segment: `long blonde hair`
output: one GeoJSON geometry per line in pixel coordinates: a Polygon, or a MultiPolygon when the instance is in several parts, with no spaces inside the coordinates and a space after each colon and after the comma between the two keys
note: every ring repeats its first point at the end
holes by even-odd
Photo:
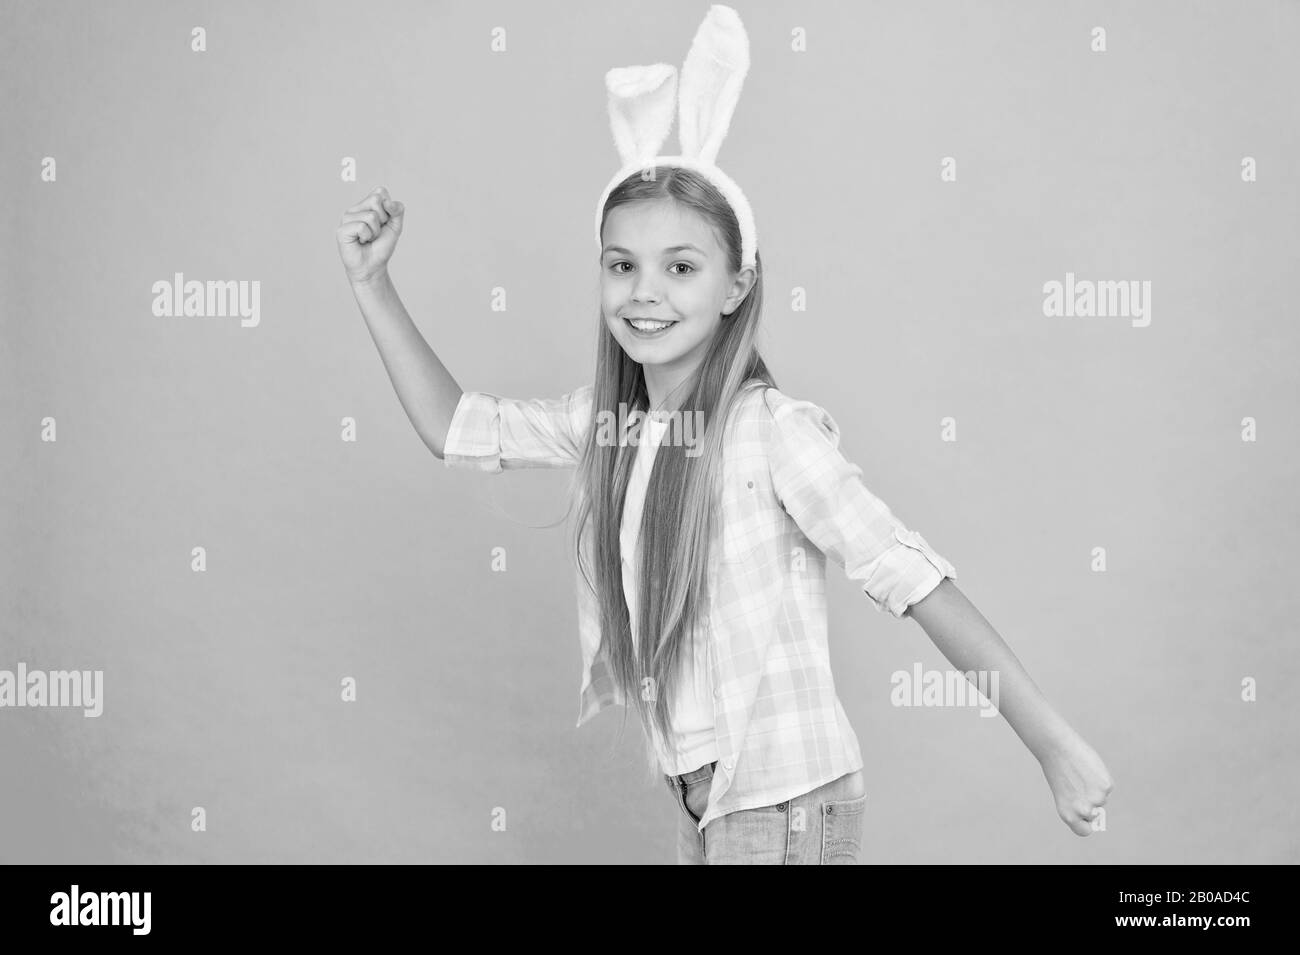
{"type": "MultiPolygon", "coordinates": [[[[698,626],[709,610],[708,563],[719,499],[723,439],[728,415],[748,387],[776,384],[756,346],[762,303],[762,261],[758,257],[756,281],[740,305],[723,319],[696,373],[681,386],[685,394],[676,409],[705,424],[696,456],[688,457],[682,444],[668,441],[659,448],[647,487],[639,537],[641,552],[638,596],[637,646],[633,646],[629,610],[622,586],[620,524],[636,448],[619,441],[599,441],[595,425],[588,432],[574,478],[573,499],[579,502],[572,546],[583,577],[596,596],[602,637],[600,649],[630,709],[635,708],[649,737],[652,727],[671,748],[671,704],[692,639],[705,638],[698,626]],[[595,568],[584,567],[581,542],[587,521],[591,521],[595,568]]],[[[602,228],[612,208],[629,202],[670,199],[700,214],[714,229],[733,275],[740,271],[740,232],[734,213],[709,180],[686,168],[659,166],[650,180],[635,172],[612,191],[602,213],[602,228]]],[[[619,409],[648,411],[648,397],[641,365],[629,358],[598,314],[596,362],[592,413],[594,422],[603,410],[620,422],[619,409]]],[[[650,768],[658,765],[653,743],[645,751],[650,768]]]]}

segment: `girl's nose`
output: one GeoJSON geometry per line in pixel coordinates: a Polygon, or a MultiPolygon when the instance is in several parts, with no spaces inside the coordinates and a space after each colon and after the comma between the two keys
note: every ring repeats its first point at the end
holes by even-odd
{"type": "Polygon", "coordinates": [[[658,295],[654,285],[654,278],[649,271],[642,271],[633,286],[632,295],[633,300],[637,302],[658,302],[658,295]]]}
{"type": "Polygon", "coordinates": [[[634,301],[639,302],[657,302],[659,299],[658,295],[654,288],[647,283],[641,282],[634,287],[632,296],[634,301]]]}

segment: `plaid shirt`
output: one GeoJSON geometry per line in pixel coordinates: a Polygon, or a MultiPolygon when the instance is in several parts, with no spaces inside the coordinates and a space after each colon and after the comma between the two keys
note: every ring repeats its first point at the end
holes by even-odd
{"type": "MultiPolygon", "coordinates": [[[[719,758],[700,827],[729,812],[781,803],[863,767],[858,741],[835,692],[829,661],[825,562],[829,556],[880,610],[898,617],[957,571],[916,532],[907,529],[861,481],[861,470],[839,451],[839,428],[826,411],[810,401],[791,398],[775,388],[753,387],[743,393],[728,421],[723,456],[722,521],[710,561],[711,605],[704,624],[708,630],[719,758]]],[[[530,467],[575,468],[593,418],[593,387],[587,384],[557,399],[511,399],[483,392],[465,392],[460,399],[446,438],[444,465],[488,472],[530,467]]],[[[582,670],[578,727],[610,704],[627,704],[599,650],[601,638],[597,600],[578,571],[577,584],[582,670]]],[[[585,561],[590,562],[590,526],[581,541],[585,561]]]]}

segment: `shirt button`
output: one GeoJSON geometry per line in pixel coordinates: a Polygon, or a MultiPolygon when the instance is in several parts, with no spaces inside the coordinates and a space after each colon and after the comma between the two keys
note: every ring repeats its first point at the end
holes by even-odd
{"type": "Polygon", "coordinates": [[[727,758],[723,763],[724,767],[728,770],[733,770],[735,762],[733,758],[727,758]]]}
{"type": "Polygon", "coordinates": [[[779,812],[784,812],[787,804],[783,802],[776,807],[779,812]]]}
{"type": "Polygon", "coordinates": [[[720,688],[715,688],[713,692],[714,698],[721,700],[722,696],[720,688]]]}
{"type": "Polygon", "coordinates": [[[751,480],[747,482],[747,487],[751,489],[754,487],[753,481],[751,480]]]}

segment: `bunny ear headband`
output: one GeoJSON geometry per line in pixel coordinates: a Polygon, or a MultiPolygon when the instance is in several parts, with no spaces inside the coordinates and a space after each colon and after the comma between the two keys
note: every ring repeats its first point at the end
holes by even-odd
{"type": "Polygon", "coordinates": [[[615,68],[607,71],[608,109],[614,140],[623,165],[605,188],[596,209],[596,242],[600,250],[601,215],[609,195],[619,183],[635,172],[661,165],[689,168],[703,175],[722,193],[738,219],[742,243],[741,268],[756,267],[757,240],[753,213],[741,188],[715,164],[716,155],[727,133],[749,65],[749,40],[734,8],[714,3],[697,30],[678,79],[676,68],[665,63],[615,68]],[[680,156],[658,156],[672,124],[674,105],[678,106],[680,156]]]}

